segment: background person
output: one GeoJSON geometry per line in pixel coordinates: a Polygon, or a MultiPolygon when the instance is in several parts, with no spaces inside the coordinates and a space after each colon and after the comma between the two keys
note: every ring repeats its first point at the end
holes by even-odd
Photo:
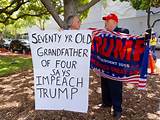
{"type": "Polygon", "coordinates": [[[151,36],[150,43],[150,49],[152,53],[153,58],[156,62],[156,48],[157,42],[156,33],[153,32],[151,36]]]}

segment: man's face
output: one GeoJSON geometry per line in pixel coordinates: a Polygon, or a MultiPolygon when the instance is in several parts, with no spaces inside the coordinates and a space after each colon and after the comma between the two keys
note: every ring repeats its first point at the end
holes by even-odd
{"type": "Polygon", "coordinates": [[[117,26],[117,22],[115,20],[109,19],[110,20],[105,20],[105,29],[109,31],[113,31],[116,27],[117,26]]]}
{"type": "Polygon", "coordinates": [[[71,29],[77,30],[80,29],[81,22],[78,16],[75,16],[73,19],[73,21],[71,25],[71,29]]]}

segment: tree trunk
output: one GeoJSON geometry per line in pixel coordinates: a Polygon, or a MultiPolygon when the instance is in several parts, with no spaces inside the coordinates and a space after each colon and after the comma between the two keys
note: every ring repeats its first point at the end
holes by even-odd
{"type": "Polygon", "coordinates": [[[152,27],[150,25],[150,15],[151,11],[150,13],[150,7],[147,11],[147,24],[148,28],[152,27]]]}
{"type": "Polygon", "coordinates": [[[52,3],[51,0],[41,0],[42,4],[46,7],[47,11],[51,14],[54,19],[60,27],[65,29],[66,27],[67,29],[67,25],[66,22],[65,22],[68,17],[68,16],[72,15],[76,15],[76,14],[80,13],[80,14],[94,5],[101,0],[92,0],[88,3],[82,6],[75,6],[77,5],[77,1],[79,0],[63,0],[64,4],[64,20],[63,20],[59,17],[58,13],[52,3]]]}
{"type": "Polygon", "coordinates": [[[57,11],[56,11],[54,6],[52,6],[52,4],[51,0],[41,0],[42,3],[50,14],[51,14],[54,19],[61,28],[63,28],[67,27],[67,26],[64,21],[60,18],[57,11]]]}
{"type": "Polygon", "coordinates": [[[45,20],[41,19],[39,19],[39,25],[37,25],[41,30],[45,30],[45,20]]]}
{"type": "Polygon", "coordinates": [[[69,17],[68,16],[72,15],[76,15],[77,14],[77,10],[75,4],[75,0],[63,0],[64,4],[64,21],[67,21],[65,20],[69,17]]]}
{"type": "Polygon", "coordinates": [[[45,30],[45,22],[47,21],[43,20],[43,28],[41,29],[45,30]]]}

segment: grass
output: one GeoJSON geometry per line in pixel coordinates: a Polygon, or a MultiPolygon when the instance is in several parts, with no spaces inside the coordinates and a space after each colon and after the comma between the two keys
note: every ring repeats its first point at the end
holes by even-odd
{"type": "Polygon", "coordinates": [[[0,56],[0,77],[5,76],[6,76],[16,73],[29,69],[32,69],[32,59],[28,57],[18,56],[0,56]]]}

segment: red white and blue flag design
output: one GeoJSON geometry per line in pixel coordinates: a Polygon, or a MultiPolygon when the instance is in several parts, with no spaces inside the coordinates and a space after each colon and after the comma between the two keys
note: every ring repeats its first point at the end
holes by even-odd
{"type": "Polygon", "coordinates": [[[102,76],[114,80],[132,83],[138,84],[138,88],[140,89],[144,89],[146,85],[147,76],[148,60],[149,48],[148,44],[147,46],[143,37],[131,35],[115,32],[105,31],[101,29],[97,30],[98,29],[92,29],[93,31],[93,37],[91,51],[91,68],[97,73],[102,76]]]}

